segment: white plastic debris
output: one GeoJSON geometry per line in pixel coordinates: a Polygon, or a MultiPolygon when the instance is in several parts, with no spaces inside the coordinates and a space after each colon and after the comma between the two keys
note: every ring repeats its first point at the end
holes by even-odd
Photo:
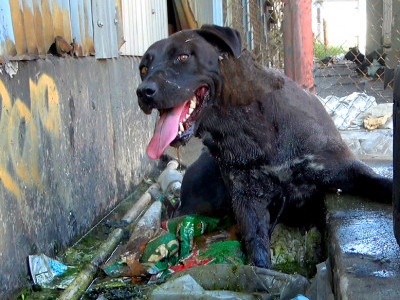
{"type": "Polygon", "coordinates": [[[365,112],[372,107],[377,105],[375,98],[364,93],[359,93],[355,92],[345,97],[339,97],[331,95],[324,98],[319,98],[321,102],[324,106],[327,111],[331,116],[336,126],[339,130],[356,129],[360,129],[363,122],[363,118],[360,122],[359,118],[363,115],[364,111],[365,112]]]}
{"type": "Polygon", "coordinates": [[[183,179],[181,172],[177,171],[177,167],[179,166],[178,162],[173,160],[169,162],[166,168],[160,175],[157,181],[159,184],[161,188],[164,193],[169,192],[170,192],[174,194],[179,194],[180,192],[181,187],[181,183],[183,179]]]}
{"type": "Polygon", "coordinates": [[[345,56],[345,53],[341,53],[337,55],[336,58],[336,59],[338,62],[343,60],[345,56]]]}
{"type": "Polygon", "coordinates": [[[30,255],[28,259],[29,261],[29,266],[32,278],[35,284],[38,285],[43,286],[51,282],[55,277],[64,273],[68,268],[67,266],[43,254],[38,255],[30,255]]]}

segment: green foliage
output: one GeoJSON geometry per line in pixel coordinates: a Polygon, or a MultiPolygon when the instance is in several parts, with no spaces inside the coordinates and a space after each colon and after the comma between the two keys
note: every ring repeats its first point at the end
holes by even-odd
{"type": "Polygon", "coordinates": [[[345,53],[349,50],[345,50],[342,46],[328,46],[326,50],[324,44],[314,39],[314,55],[317,59],[319,61],[324,58],[329,56],[333,57],[338,55],[342,53],[345,53]]]}

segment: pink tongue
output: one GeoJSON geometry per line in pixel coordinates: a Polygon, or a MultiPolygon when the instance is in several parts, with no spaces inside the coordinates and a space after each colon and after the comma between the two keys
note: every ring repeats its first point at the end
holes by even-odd
{"type": "Polygon", "coordinates": [[[180,117],[185,106],[187,102],[185,102],[178,106],[162,114],[157,122],[153,137],[149,143],[147,149],[147,155],[152,159],[158,159],[163,153],[168,146],[175,138],[177,136],[180,117]]]}

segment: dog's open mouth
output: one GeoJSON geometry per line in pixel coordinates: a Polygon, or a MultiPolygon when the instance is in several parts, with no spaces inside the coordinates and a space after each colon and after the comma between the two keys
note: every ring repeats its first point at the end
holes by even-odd
{"type": "Polygon", "coordinates": [[[195,122],[199,115],[203,107],[205,98],[208,96],[208,89],[206,86],[202,86],[196,90],[192,98],[175,107],[168,109],[159,109],[160,115],[159,119],[157,122],[153,137],[150,142],[147,148],[147,154],[152,159],[158,159],[169,145],[176,147],[186,143],[194,133],[194,128],[195,122]]]}

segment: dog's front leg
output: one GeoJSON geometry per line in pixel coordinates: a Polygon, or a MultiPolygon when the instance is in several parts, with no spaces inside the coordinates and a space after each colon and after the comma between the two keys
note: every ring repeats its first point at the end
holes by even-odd
{"type": "Polygon", "coordinates": [[[258,267],[267,268],[271,268],[270,243],[269,233],[270,215],[265,198],[254,194],[253,191],[241,188],[243,182],[232,182],[232,205],[236,218],[241,230],[242,238],[244,242],[249,262],[250,263],[258,267]]]}

